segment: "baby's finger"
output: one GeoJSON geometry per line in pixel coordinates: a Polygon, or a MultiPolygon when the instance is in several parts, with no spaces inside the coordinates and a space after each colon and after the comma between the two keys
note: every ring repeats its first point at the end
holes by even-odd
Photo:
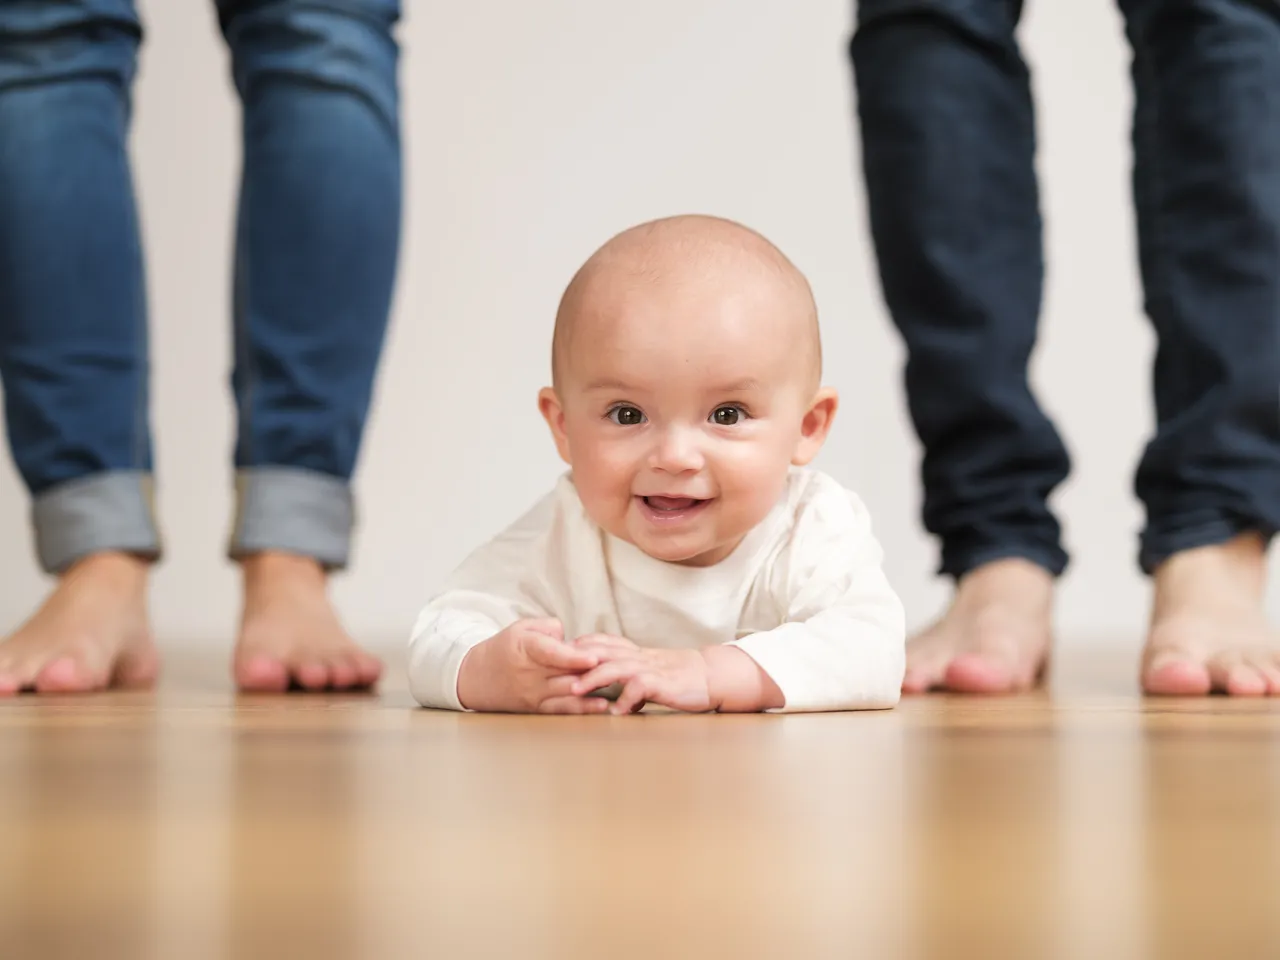
{"type": "Polygon", "coordinates": [[[578,715],[597,714],[604,714],[610,705],[608,701],[596,698],[586,698],[571,696],[551,697],[539,704],[538,712],[544,714],[578,715]]]}
{"type": "Polygon", "coordinates": [[[583,695],[612,684],[630,679],[640,666],[632,661],[613,660],[605,662],[577,678],[573,686],[572,692],[577,695],[583,695]]]}
{"type": "Polygon", "coordinates": [[[599,650],[624,651],[634,651],[638,649],[637,645],[627,639],[617,636],[599,633],[585,635],[574,641],[575,645],[582,647],[587,647],[599,650]]]}
{"type": "Polygon", "coordinates": [[[532,661],[543,667],[568,672],[580,672],[592,669],[599,663],[599,657],[593,653],[541,634],[530,634],[526,646],[526,653],[532,661]]]}
{"type": "Polygon", "coordinates": [[[532,618],[519,621],[521,627],[528,631],[550,637],[557,640],[563,640],[564,636],[563,624],[556,618],[532,618]]]}
{"type": "Polygon", "coordinates": [[[615,662],[632,663],[638,665],[646,661],[645,651],[638,647],[617,645],[598,645],[593,643],[579,646],[578,648],[596,656],[600,664],[615,662]]]}
{"type": "Polygon", "coordinates": [[[656,692],[649,677],[641,676],[635,676],[628,681],[613,705],[611,712],[617,715],[623,715],[638,712],[656,692]]]}
{"type": "Polygon", "coordinates": [[[580,676],[577,672],[548,677],[544,682],[542,688],[537,697],[542,700],[563,697],[574,696],[574,687],[580,676]]]}

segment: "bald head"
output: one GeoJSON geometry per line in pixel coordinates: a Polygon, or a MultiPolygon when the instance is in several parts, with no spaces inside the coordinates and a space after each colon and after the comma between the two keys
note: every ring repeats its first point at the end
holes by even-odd
{"type": "Polygon", "coordinates": [[[782,348],[802,344],[799,361],[815,389],[821,376],[821,350],[816,306],[808,281],[783,253],[759,233],[732,221],[702,215],[685,215],[652,221],[631,228],[611,238],[581,266],[564,292],[557,312],[553,342],[553,378],[557,388],[573,367],[573,352],[584,326],[610,321],[618,303],[625,298],[649,295],[708,295],[722,290],[726,296],[748,298],[768,312],[782,348]]]}

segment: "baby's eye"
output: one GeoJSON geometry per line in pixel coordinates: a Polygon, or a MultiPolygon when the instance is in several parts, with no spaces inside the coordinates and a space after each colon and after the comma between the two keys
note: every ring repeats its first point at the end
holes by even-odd
{"type": "Polygon", "coordinates": [[[740,420],[746,416],[745,411],[740,407],[732,405],[727,405],[717,408],[712,414],[711,419],[716,425],[727,426],[737,424],[740,420]]]}
{"type": "Polygon", "coordinates": [[[643,412],[636,407],[629,405],[620,405],[611,409],[608,414],[608,418],[616,424],[626,426],[642,424],[645,418],[643,412]]]}

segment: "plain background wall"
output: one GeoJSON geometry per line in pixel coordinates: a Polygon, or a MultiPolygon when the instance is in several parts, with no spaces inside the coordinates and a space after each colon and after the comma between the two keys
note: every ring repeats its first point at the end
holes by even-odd
{"type": "MultiPolygon", "coordinates": [[[[771,236],[810,277],[822,315],[829,381],[843,393],[843,413],[819,465],[859,491],[874,511],[890,574],[918,627],[935,615],[949,588],[933,576],[937,550],[918,527],[918,454],[901,393],[902,350],[883,309],[866,227],[847,48],[853,8],[843,0],[656,0],[643,4],[574,0],[409,1],[402,36],[407,189],[404,249],[394,317],[357,485],[362,506],[354,569],[335,583],[335,594],[352,632],[369,641],[402,641],[425,595],[463,555],[542,495],[561,468],[535,408],[535,391],[547,381],[551,322],[561,288],[584,257],[615,231],[650,217],[696,211],[738,218],[771,236]]],[[[1133,560],[1141,514],[1130,492],[1132,471],[1151,424],[1149,327],[1141,313],[1128,185],[1128,52],[1110,0],[1031,1],[1021,30],[1038,97],[1049,278],[1034,381],[1072,449],[1076,473],[1056,498],[1074,556],[1057,615],[1067,643],[1098,637],[1137,643],[1146,615],[1147,590],[1133,560]]],[[[155,580],[154,614],[162,643],[230,643],[238,614],[237,578],[222,554],[230,515],[229,256],[239,153],[238,112],[211,3],[142,0],[148,33],[136,93],[134,159],[148,253],[160,501],[169,553],[155,580]]],[[[34,568],[25,495],[7,462],[0,476],[0,625],[16,625],[47,587],[34,568]]]]}

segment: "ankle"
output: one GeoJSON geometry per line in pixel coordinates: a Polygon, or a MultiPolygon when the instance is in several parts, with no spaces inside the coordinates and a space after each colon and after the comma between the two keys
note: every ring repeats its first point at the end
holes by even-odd
{"type": "Polygon", "coordinates": [[[1006,601],[1021,604],[1043,605],[1051,601],[1056,578],[1045,567],[1021,557],[1008,557],[990,561],[968,571],[956,583],[955,601],[978,602],[1006,601]]]}
{"type": "Polygon", "coordinates": [[[140,555],[119,551],[101,551],[84,556],[75,561],[58,576],[60,583],[89,579],[107,581],[122,587],[143,586],[148,580],[153,561],[140,555]]]}
{"type": "Polygon", "coordinates": [[[1244,594],[1260,602],[1265,591],[1267,568],[1267,544],[1260,534],[1250,531],[1220,543],[1191,548],[1172,554],[1156,567],[1152,575],[1158,604],[1161,599],[1193,599],[1198,596],[1216,594],[1223,597],[1244,594]]]}
{"type": "Polygon", "coordinates": [[[316,560],[307,556],[280,551],[268,550],[247,555],[239,559],[246,588],[267,584],[290,583],[324,587],[328,580],[327,570],[316,560]]]}

